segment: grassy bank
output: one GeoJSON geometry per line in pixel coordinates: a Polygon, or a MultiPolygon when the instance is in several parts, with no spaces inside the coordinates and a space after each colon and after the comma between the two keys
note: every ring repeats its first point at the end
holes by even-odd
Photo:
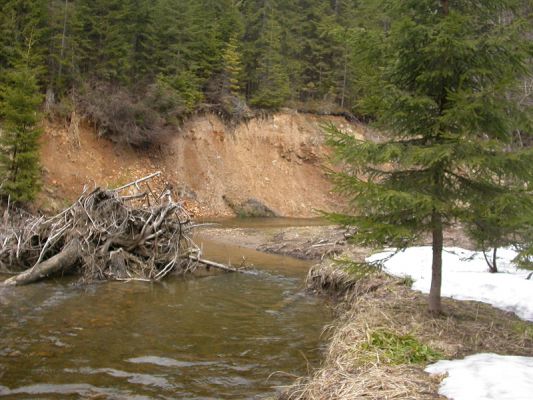
{"type": "Polygon", "coordinates": [[[441,377],[432,377],[423,371],[427,365],[439,359],[461,358],[474,353],[489,352],[512,355],[533,356],[533,324],[522,321],[513,315],[478,302],[443,299],[445,314],[436,318],[427,312],[427,295],[412,291],[408,279],[396,279],[381,273],[366,274],[355,270],[346,271],[343,267],[330,261],[326,261],[311,270],[308,280],[310,290],[337,298],[339,316],[332,329],[331,337],[322,366],[310,376],[299,380],[282,395],[282,399],[408,399],[431,399],[444,398],[437,394],[441,377]]]}

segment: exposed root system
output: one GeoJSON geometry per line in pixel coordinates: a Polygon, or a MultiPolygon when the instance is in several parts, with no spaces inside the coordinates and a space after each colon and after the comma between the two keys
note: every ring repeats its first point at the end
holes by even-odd
{"type": "Polygon", "coordinates": [[[14,212],[7,214],[0,230],[0,268],[5,272],[19,272],[27,268],[31,268],[5,281],[4,284],[13,285],[29,283],[55,273],[73,269],[87,282],[98,280],[136,280],[159,281],[173,271],[184,273],[191,271],[202,261],[200,250],[189,237],[194,226],[187,212],[181,204],[173,201],[169,189],[155,195],[146,181],[157,174],[152,175],[114,190],[96,189],[84,192],[75,203],[60,213],[50,218],[36,217],[14,212]]]}

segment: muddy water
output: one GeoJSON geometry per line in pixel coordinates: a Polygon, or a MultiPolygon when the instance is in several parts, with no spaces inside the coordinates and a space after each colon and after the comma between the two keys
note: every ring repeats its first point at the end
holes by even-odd
{"type": "Polygon", "coordinates": [[[15,289],[0,288],[0,397],[19,399],[72,399],[76,398],[127,399],[219,399],[267,398],[275,393],[275,387],[290,383],[296,375],[305,374],[309,364],[316,364],[319,357],[320,333],[330,317],[327,307],[316,299],[302,294],[302,282],[309,265],[305,262],[201,240],[206,257],[238,265],[243,256],[258,269],[256,274],[221,274],[195,279],[172,278],[160,284],[126,283],[109,283],[80,288],[67,280],[43,283],[15,289]]]}
{"type": "Polygon", "coordinates": [[[256,229],[271,228],[297,227],[312,226],[322,226],[331,225],[331,222],[323,218],[309,218],[305,219],[299,218],[273,217],[267,218],[231,218],[211,219],[200,222],[211,222],[225,228],[258,228],[256,229]]]}

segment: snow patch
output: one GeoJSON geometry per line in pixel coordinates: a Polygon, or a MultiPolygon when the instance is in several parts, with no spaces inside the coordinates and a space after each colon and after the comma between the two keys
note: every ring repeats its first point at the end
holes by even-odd
{"type": "MultiPolygon", "coordinates": [[[[444,248],[443,255],[443,269],[442,296],[449,297],[460,300],[472,300],[484,302],[492,305],[497,308],[514,313],[524,320],[533,321],[533,280],[526,279],[530,272],[516,267],[512,262],[516,255],[515,251],[511,249],[498,249],[498,265],[499,273],[490,273],[482,253],[456,247],[444,248]]],[[[387,251],[375,254],[366,259],[370,262],[384,261],[384,271],[394,276],[403,277],[409,276],[414,280],[413,289],[429,294],[431,279],[432,250],[430,246],[412,247],[396,254],[394,250],[387,251]]]]}
{"type": "Polygon", "coordinates": [[[448,375],[442,382],[439,389],[439,394],[454,400],[531,400],[533,396],[533,357],[505,356],[488,353],[482,353],[469,356],[461,360],[455,360],[449,361],[443,360],[429,366],[424,370],[431,374],[442,374],[447,373],[448,375]]]}

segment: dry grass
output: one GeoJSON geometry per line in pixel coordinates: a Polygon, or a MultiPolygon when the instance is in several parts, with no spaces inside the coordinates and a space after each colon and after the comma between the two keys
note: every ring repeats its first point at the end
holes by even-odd
{"type": "Polygon", "coordinates": [[[363,281],[359,278],[372,274],[374,270],[357,264],[358,262],[362,262],[368,254],[367,249],[352,246],[345,250],[341,257],[333,259],[328,258],[322,260],[322,262],[311,267],[306,279],[306,286],[307,290],[316,294],[325,295],[329,296],[337,300],[344,300],[347,295],[352,296],[361,292],[371,291],[374,284],[368,281],[363,281]],[[371,287],[366,287],[367,283],[371,287]]]}
{"type": "Polygon", "coordinates": [[[350,274],[325,262],[322,270],[315,266],[308,281],[315,290],[322,284],[321,292],[341,290],[344,300],[339,306],[341,311],[333,332],[322,367],[311,376],[298,381],[282,395],[282,399],[300,400],[355,399],[433,399],[444,398],[437,394],[440,377],[432,377],[423,371],[426,365],[437,357],[447,358],[461,358],[472,353],[487,352],[517,355],[533,356],[533,345],[532,324],[521,321],[514,316],[481,303],[443,299],[445,314],[436,318],[427,312],[427,295],[412,291],[404,282],[381,273],[372,274],[360,279],[350,279],[350,274]],[[402,338],[407,338],[407,346],[399,349],[400,355],[413,350],[407,347],[412,343],[422,357],[414,358],[415,362],[398,364],[397,358],[389,356],[396,346],[403,346],[402,338]],[[378,332],[385,332],[393,338],[393,345],[383,348],[373,340],[378,332]]]}

